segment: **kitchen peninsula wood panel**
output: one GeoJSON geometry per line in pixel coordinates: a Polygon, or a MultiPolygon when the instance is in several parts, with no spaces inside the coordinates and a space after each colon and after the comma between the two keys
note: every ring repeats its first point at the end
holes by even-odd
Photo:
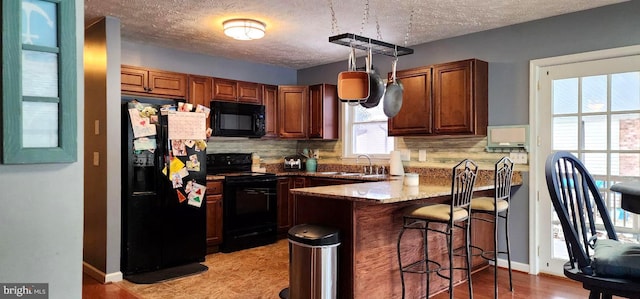
{"type": "MultiPolygon", "coordinates": [[[[450,200],[450,185],[430,185],[422,186],[416,191],[405,189],[400,182],[381,182],[309,188],[292,190],[295,202],[294,225],[305,223],[312,223],[334,227],[340,229],[341,241],[338,251],[338,292],[342,298],[370,298],[372,293],[381,298],[401,298],[401,286],[397,255],[397,238],[402,226],[402,211],[405,207],[420,204],[442,203],[450,200]],[[386,193],[403,194],[399,197],[392,196],[387,198],[380,190],[392,190],[386,193]]],[[[420,231],[409,230],[404,234],[402,242],[402,250],[403,261],[417,260],[422,252],[422,239],[420,231]]],[[[441,261],[443,265],[447,265],[446,241],[444,237],[429,233],[429,257],[441,261]]],[[[480,221],[473,221],[473,241],[479,241],[492,247],[492,226],[480,221]]],[[[407,274],[406,281],[407,298],[419,298],[424,289],[424,276],[413,274],[407,274]]],[[[448,282],[432,274],[431,295],[448,287],[448,282]]],[[[485,186],[481,186],[474,194],[475,196],[490,195],[492,191],[485,186]]],[[[456,283],[466,279],[466,273],[462,271],[453,271],[456,283]]],[[[458,247],[463,245],[463,234],[455,232],[454,246],[458,247]]],[[[487,265],[486,261],[474,260],[474,271],[487,265]]],[[[458,258],[455,265],[461,265],[464,261],[458,258]]]]}

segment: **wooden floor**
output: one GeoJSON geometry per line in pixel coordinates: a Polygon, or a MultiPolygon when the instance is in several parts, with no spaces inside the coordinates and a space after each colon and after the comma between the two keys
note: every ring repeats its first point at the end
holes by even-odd
{"type": "MultiPolygon", "coordinates": [[[[275,244],[227,254],[219,253],[207,256],[205,264],[211,268],[205,273],[161,283],[149,285],[138,285],[125,281],[103,285],[86,275],[83,275],[83,298],[91,299],[98,298],[146,298],[150,299],[165,298],[208,298],[217,299],[256,298],[277,299],[279,290],[288,285],[288,253],[286,240],[280,240],[275,244]]],[[[557,298],[569,299],[587,298],[588,294],[579,284],[565,278],[545,275],[535,276],[520,272],[514,272],[514,292],[508,292],[508,271],[499,269],[499,298],[557,298]]],[[[473,275],[474,299],[493,298],[493,269],[489,268],[473,275]]],[[[463,284],[456,287],[454,291],[455,298],[468,298],[467,284],[463,284]]],[[[437,299],[449,298],[446,292],[433,297],[437,299]]],[[[374,293],[370,298],[377,298],[374,293]]]]}

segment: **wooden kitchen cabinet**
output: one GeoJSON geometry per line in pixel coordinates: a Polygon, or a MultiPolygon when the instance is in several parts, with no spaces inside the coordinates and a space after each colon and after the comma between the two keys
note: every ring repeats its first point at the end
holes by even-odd
{"type": "Polygon", "coordinates": [[[223,237],[222,231],[223,211],[222,180],[215,180],[211,181],[207,181],[206,200],[206,218],[207,216],[206,225],[206,233],[207,253],[212,253],[217,251],[218,245],[222,243],[223,237]]]}
{"type": "Polygon", "coordinates": [[[388,119],[388,135],[395,136],[423,135],[432,133],[432,120],[431,81],[431,67],[421,67],[407,70],[397,71],[396,77],[401,80],[404,88],[401,108],[396,116],[388,119]]]}
{"type": "Polygon", "coordinates": [[[248,103],[253,104],[259,104],[259,105],[263,104],[262,91],[261,84],[255,83],[250,82],[238,81],[238,102],[248,103]]]}
{"type": "Polygon", "coordinates": [[[309,86],[279,86],[277,103],[278,115],[278,137],[284,139],[306,139],[308,130],[309,104],[309,86]]]}
{"type": "Polygon", "coordinates": [[[152,96],[168,98],[186,98],[187,92],[187,74],[178,73],[144,68],[133,66],[121,65],[121,93],[126,94],[152,96]]]}
{"type": "Polygon", "coordinates": [[[488,122],[488,66],[487,62],[475,59],[435,65],[433,69],[433,115],[434,133],[442,135],[486,135],[488,122]]]}
{"type": "Polygon", "coordinates": [[[308,130],[308,138],[313,139],[338,140],[339,136],[339,103],[337,95],[337,86],[330,84],[318,84],[309,87],[309,107],[308,130]]]}
{"type": "Polygon", "coordinates": [[[220,78],[214,78],[213,83],[213,94],[212,96],[214,100],[249,103],[252,104],[262,104],[262,88],[260,84],[256,83],[232,80],[220,78]]]}
{"type": "Polygon", "coordinates": [[[304,177],[290,177],[279,179],[277,185],[277,192],[278,202],[277,206],[278,216],[277,215],[278,223],[278,233],[282,235],[287,233],[289,229],[293,226],[294,220],[294,214],[295,208],[293,195],[289,191],[290,189],[299,188],[303,188],[307,186],[307,179],[304,177]]]}
{"type": "MultiPolygon", "coordinates": [[[[212,92],[212,78],[203,76],[189,75],[188,78],[188,91],[187,102],[193,104],[194,108],[198,105],[202,105],[206,107],[210,107],[211,96],[212,92]]],[[[210,125],[210,117],[207,116],[206,125],[208,128],[210,125]]]]}
{"type": "Polygon", "coordinates": [[[213,83],[213,91],[212,97],[214,100],[229,101],[237,101],[237,82],[233,80],[224,79],[220,78],[214,78],[213,83]]]}
{"type": "Polygon", "coordinates": [[[265,135],[262,137],[269,138],[275,138],[278,136],[277,125],[278,120],[277,115],[277,106],[278,90],[278,86],[270,85],[263,85],[263,103],[265,107],[265,135]]]}
{"type": "Polygon", "coordinates": [[[402,82],[404,86],[403,101],[402,107],[397,115],[388,121],[388,131],[390,136],[486,136],[488,121],[488,66],[487,62],[475,59],[465,60],[406,70],[397,72],[397,76],[402,82]]]}

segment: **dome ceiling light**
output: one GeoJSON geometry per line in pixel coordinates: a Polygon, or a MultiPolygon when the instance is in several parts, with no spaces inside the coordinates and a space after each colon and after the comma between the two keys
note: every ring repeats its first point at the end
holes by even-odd
{"type": "Polygon", "coordinates": [[[250,19],[231,19],[223,22],[224,33],[228,36],[238,40],[251,40],[263,38],[265,34],[266,26],[263,22],[250,19]]]}

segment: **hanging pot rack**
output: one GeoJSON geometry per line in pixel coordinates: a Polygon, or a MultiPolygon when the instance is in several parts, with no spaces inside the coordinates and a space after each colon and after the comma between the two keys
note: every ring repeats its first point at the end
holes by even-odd
{"type": "Polygon", "coordinates": [[[393,57],[413,54],[414,50],[410,48],[400,46],[374,39],[350,33],[345,33],[329,37],[329,42],[366,51],[371,49],[373,53],[393,57]]]}

